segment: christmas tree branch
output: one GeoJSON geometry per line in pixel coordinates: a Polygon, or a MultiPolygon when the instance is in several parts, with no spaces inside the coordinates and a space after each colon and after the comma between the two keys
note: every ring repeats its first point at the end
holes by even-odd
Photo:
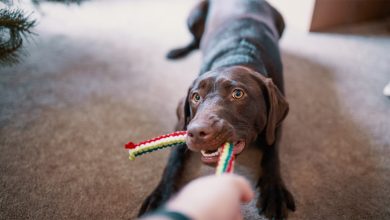
{"type": "MultiPolygon", "coordinates": [[[[23,40],[27,40],[33,33],[31,30],[36,24],[36,20],[33,19],[22,10],[20,9],[14,9],[8,8],[13,5],[13,0],[0,0],[0,5],[2,3],[9,6],[6,8],[0,9],[0,65],[4,64],[9,65],[14,64],[18,62],[20,57],[26,52],[21,49],[23,45],[23,40]]],[[[74,3],[79,4],[87,0],[30,0],[37,5],[44,2],[57,2],[61,3],[68,4],[74,3]]]]}
{"type": "Polygon", "coordinates": [[[18,49],[22,46],[23,38],[26,39],[32,34],[33,34],[31,30],[36,24],[36,20],[30,19],[30,15],[25,15],[25,12],[19,9],[12,9],[7,8],[3,9],[0,9],[0,64],[12,64],[17,62],[20,55],[18,49]]]}
{"type": "Polygon", "coordinates": [[[75,3],[79,4],[84,1],[86,0],[33,0],[31,1],[35,4],[38,4],[45,1],[50,2],[56,2],[68,4],[75,3]]]}

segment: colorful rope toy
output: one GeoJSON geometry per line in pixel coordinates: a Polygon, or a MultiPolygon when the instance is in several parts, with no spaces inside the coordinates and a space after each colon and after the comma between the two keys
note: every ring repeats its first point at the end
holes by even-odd
{"type": "Polygon", "coordinates": [[[234,168],[234,161],[235,157],[233,151],[234,145],[231,143],[225,143],[222,148],[222,151],[219,158],[218,163],[216,170],[216,175],[219,175],[226,172],[228,173],[232,173],[234,168]]]}
{"type": "MultiPolygon", "coordinates": [[[[173,133],[164,135],[148,140],[135,144],[132,142],[126,143],[125,148],[129,150],[129,160],[135,160],[135,158],[144,154],[174,146],[178,144],[184,144],[187,136],[187,131],[178,131],[173,133]]],[[[235,157],[233,151],[234,145],[231,143],[225,143],[222,148],[222,151],[219,158],[218,163],[216,170],[217,175],[227,172],[229,173],[233,172],[234,162],[235,157]]]]}

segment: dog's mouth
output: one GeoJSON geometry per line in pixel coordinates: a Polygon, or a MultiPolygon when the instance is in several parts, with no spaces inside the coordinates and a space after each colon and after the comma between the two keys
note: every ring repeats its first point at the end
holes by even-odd
{"type": "MultiPolygon", "coordinates": [[[[209,164],[215,163],[218,161],[220,154],[222,151],[222,146],[214,150],[201,150],[201,158],[202,162],[209,164]]],[[[246,144],[244,140],[240,140],[233,143],[234,145],[233,151],[234,155],[237,155],[241,153],[244,149],[246,144]]]]}

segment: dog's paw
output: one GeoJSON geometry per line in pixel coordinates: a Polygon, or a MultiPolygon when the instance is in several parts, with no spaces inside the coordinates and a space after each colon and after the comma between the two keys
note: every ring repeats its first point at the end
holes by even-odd
{"type": "Polygon", "coordinates": [[[294,199],[291,193],[281,184],[265,184],[267,185],[260,186],[261,190],[260,198],[257,204],[260,214],[264,214],[268,218],[273,220],[286,219],[288,215],[288,210],[295,211],[295,204],[294,199]]]}
{"type": "Polygon", "coordinates": [[[143,215],[148,212],[153,211],[160,207],[163,203],[163,198],[162,194],[158,188],[157,188],[145,199],[138,213],[138,217],[142,216],[143,215]]]}

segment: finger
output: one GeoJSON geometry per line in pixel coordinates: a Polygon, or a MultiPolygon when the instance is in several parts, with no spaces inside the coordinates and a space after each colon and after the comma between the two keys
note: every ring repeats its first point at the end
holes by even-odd
{"type": "Polygon", "coordinates": [[[243,216],[241,212],[240,207],[234,219],[237,220],[243,220],[243,216]]]}
{"type": "Polygon", "coordinates": [[[246,203],[250,202],[253,198],[254,197],[254,193],[250,184],[246,179],[242,177],[237,175],[233,175],[234,183],[238,189],[240,194],[240,201],[246,203]]]}
{"type": "Polygon", "coordinates": [[[254,197],[254,193],[251,186],[248,181],[243,178],[240,178],[239,183],[242,191],[241,192],[241,202],[247,203],[251,201],[254,197]]]}

